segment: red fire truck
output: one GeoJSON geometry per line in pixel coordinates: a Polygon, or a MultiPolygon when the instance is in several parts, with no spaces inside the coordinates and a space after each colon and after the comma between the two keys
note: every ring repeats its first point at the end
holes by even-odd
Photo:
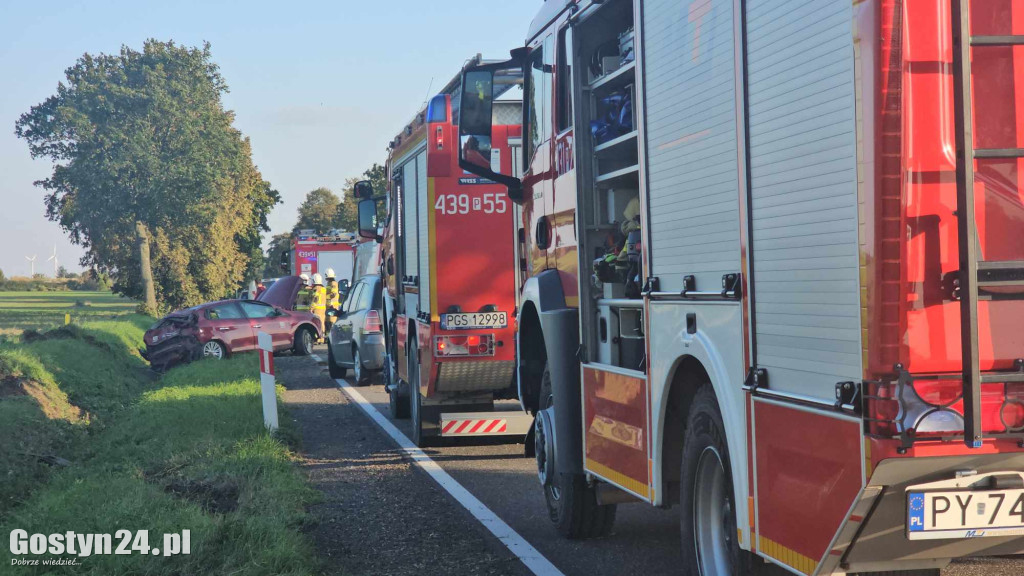
{"type": "Polygon", "coordinates": [[[340,279],[346,279],[353,269],[355,264],[356,234],[333,230],[323,234],[308,229],[295,234],[293,241],[293,249],[283,254],[281,265],[283,271],[292,275],[306,274],[310,277],[318,273],[326,277],[327,269],[333,269],[340,279]]]}
{"type": "Polygon", "coordinates": [[[547,0],[511,61],[465,69],[459,133],[463,141],[492,134],[493,87],[506,75],[524,74],[523,174],[496,173],[463,154],[461,167],[504,184],[520,211],[519,247],[524,261],[518,316],[518,386],[523,405],[533,413],[537,467],[552,520],[569,538],[608,534],[619,502],[642,501],[657,506],[679,505],[686,574],[741,574],[758,557],[800,574],[937,572],[954,557],[1024,553],[1024,181],[1024,3],[1003,0],[817,2],[813,0],[547,0]]]}
{"type": "MultiPolygon", "coordinates": [[[[514,325],[516,294],[512,206],[502,186],[458,168],[460,144],[454,119],[458,114],[458,75],[391,141],[387,169],[390,176],[389,207],[381,254],[382,270],[387,292],[384,305],[387,345],[387,363],[384,376],[395,416],[412,418],[414,441],[420,446],[442,437],[517,435],[525,437],[533,421],[520,412],[492,412],[496,398],[514,398],[514,325]]],[[[499,171],[511,171],[520,133],[521,97],[506,97],[495,102],[494,129],[479,141],[465,143],[465,151],[499,171]]],[[[372,225],[367,235],[376,235],[372,225]]]]}

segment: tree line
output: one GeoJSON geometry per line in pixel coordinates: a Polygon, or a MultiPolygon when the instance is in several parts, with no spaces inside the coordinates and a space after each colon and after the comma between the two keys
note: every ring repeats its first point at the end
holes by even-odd
{"type": "Polygon", "coordinates": [[[222,96],[229,91],[207,43],[200,49],[149,39],[140,51],[123,46],[118,54],[84,55],[68,69],[53,95],[33,107],[16,121],[15,134],[27,142],[32,157],[48,159],[54,164],[51,176],[35,183],[45,191],[46,217],[58,223],[85,252],[80,264],[112,278],[114,291],[144,301],[148,307],[180,308],[231,294],[245,279],[258,277],[263,269],[262,234],[268,231],[267,215],[282,200],[253,163],[250,142],[233,124],[235,115],[224,107],[222,96]]]}

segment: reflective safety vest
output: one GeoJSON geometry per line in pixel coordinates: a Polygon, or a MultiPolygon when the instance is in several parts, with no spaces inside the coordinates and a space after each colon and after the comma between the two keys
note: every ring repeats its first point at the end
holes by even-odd
{"type": "Polygon", "coordinates": [[[307,312],[311,310],[311,306],[313,298],[313,290],[309,287],[302,287],[297,295],[295,310],[298,311],[303,311],[307,312]]]}
{"type": "Polygon", "coordinates": [[[327,297],[327,305],[328,309],[339,309],[340,305],[340,296],[339,287],[337,282],[332,281],[328,283],[326,291],[327,297]]]}
{"type": "Polygon", "coordinates": [[[312,310],[315,314],[319,314],[325,312],[327,306],[326,291],[323,286],[315,286],[313,290],[313,296],[311,306],[312,310]]]}

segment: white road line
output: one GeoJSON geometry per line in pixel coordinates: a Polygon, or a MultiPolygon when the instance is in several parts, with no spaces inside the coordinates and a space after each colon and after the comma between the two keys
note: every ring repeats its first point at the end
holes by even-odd
{"type": "Polygon", "coordinates": [[[536,576],[563,576],[562,572],[558,569],[537,550],[453,478],[426,454],[416,446],[357,390],[343,380],[337,379],[338,385],[361,409],[391,437],[416,465],[429,475],[509,549],[536,576]]]}

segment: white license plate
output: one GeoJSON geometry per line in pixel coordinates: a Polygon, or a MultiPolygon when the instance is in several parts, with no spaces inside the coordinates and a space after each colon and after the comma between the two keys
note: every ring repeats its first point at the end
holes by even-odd
{"type": "Polygon", "coordinates": [[[1024,489],[986,490],[951,490],[917,491],[913,487],[907,490],[907,532],[909,540],[992,537],[1024,534],[1024,489]]]}
{"type": "Polygon", "coordinates": [[[447,330],[462,330],[496,328],[504,328],[508,326],[508,312],[480,312],[478,313],[467,313],[445,314],[441,315],[441,328],[447,330]]]}

